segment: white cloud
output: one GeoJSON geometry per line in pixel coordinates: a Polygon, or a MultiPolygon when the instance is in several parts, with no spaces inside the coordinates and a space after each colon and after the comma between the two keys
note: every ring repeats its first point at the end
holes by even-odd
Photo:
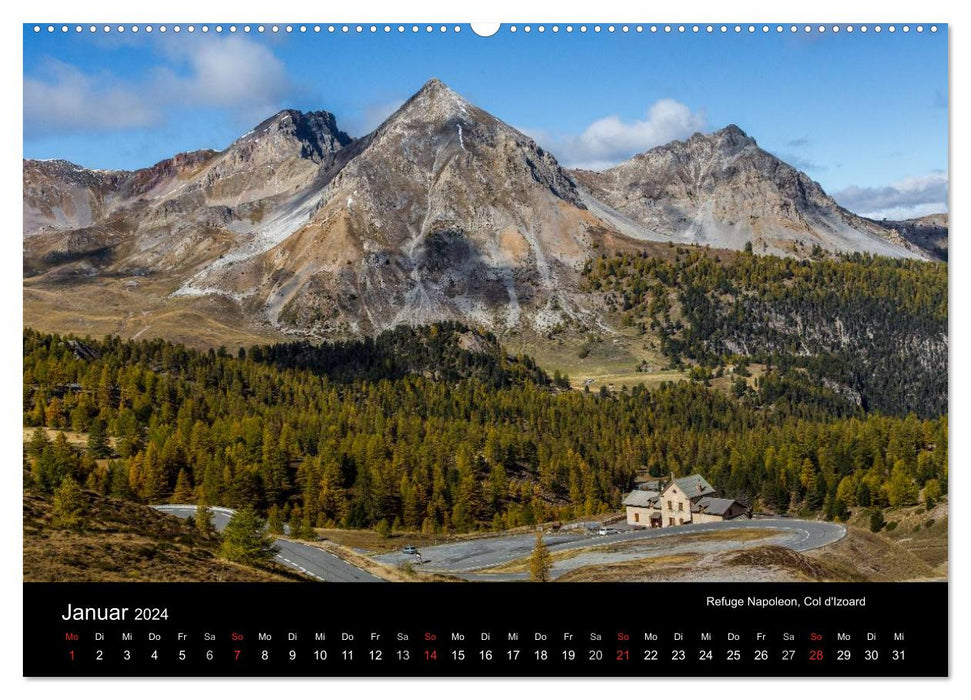
{"type": "Polygon", "coordinates": [[[46,62],[42,77],[24,77],[24,121],[26,135],[34,136],[75,131],[112,131],[150,126],[164,121],[165,111],[177,107],[213,107],[233,110],[251,121],[278,109],[293,89],[284,65],[267,47],[242,37],[215,38],[208,36],[206,41],[164,42],[166,63],[158,66],[135,85],[109,73],[87,74],[73,65],[53,60],[46,62]]]}
{"type": "Polygon", "coordinates": [[[169,55],[177,63],[183,64],[188,70],[180,75],[169,67],[162,67],[157,71],[155,90],[173,100],[187,104],[228,108],[257,106],[277,103],[293,89],[284,64],[265,46],[242,37],[229,38],[181,44],[170,44],[169,55]]]}
{"type": "Polygon", "coordinates": [[[92,130],[103,131],[134,128],[152,125],[161,121],[161,112],[137,90],[108,76],[93,76],[85,74],[74,66],[51,59],[45,65],[47,80],[24,77],[24,132],[28,136],[58,131],[92,130]]]}
{"type": "Polygon", "coordinates": [[[683,139],[702,129],[706,123],[702,112],[693,112],[687,106],[672,99],[666,98],[655,102],[648,111],[645,119],[626,123],[615,115],[604,117],[592,123],[579,135],[558,138],[541,131],[524,131],[548,149],[567,167],[582,168],[598,170],[610,167],[636,154],[677,139],[683,139]]]}
{"type": "Polygon", "coordinates": [[[929,174],[911,177],[885,187],[864,187],[852,186],[835,193],[833,197],[842,206],[868,218],[899,220],[918,217],[948,211],[948,175],[942,171],[929,174]]]}

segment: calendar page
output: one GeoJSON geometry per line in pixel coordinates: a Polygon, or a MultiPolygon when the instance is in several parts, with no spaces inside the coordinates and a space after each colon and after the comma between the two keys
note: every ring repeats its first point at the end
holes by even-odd
{"type": "Polygon", "coordinates": [[[47,676],[948,676],[948,26],[942,23],[872,24],[363,24],[229,23],[23,25],[23,510],[24,676],[47,676]]]}

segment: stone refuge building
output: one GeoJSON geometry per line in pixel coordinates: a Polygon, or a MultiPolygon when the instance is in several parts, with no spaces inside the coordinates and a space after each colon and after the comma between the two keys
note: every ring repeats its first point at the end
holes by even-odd
{"type": "Polygon", "coordinates": [[[626,508],[628,524],[637,527],[669,527],[694,523],[717,522],[750,516],[748,508],[733,499],[719,498],[716,490],[700,475],[694,474],[683,478],[673,478],[662,486],[660,482],[649,483],[656,488],[634,490],[625,497],[623,504],[626,508]]]}

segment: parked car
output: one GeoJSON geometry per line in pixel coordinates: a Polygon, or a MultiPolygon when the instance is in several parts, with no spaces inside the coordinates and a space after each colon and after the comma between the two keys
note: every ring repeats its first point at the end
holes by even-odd
{"type": "Polygon", "coordinates": [[[606,536],[611,534],[615,534],[617,531],[615,528],[601,527],[597,530],[597,534],[601,536],[606,536]]]}
{"type": "Polygon", "coordinates": [[[402,552],[407,555],[414,555],[419,553],[417,547],[410,545],[403,547],[402,552]]]}

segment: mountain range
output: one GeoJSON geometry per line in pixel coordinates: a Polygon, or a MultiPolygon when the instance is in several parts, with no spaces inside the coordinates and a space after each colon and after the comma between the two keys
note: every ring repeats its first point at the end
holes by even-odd
{"type": "Polygon", "coordinates": [[[817,254],[863,252],[894,257],[939,259],[946,256],[946,219],[941,250],[940,227],[873,221],[844,210],[809,177],[765,151],[736,125],[658,147],[602,172],[567,170],[534,140],[459,96],[439,80],[431,80],[372,133],[355,140],[340,130],[332,113],[285,110],[264,121],[224,150],[183,153],[145,169],[132,171],[89,170],[62,160],[23,162],[25,317],[28,323],[135,336],[151,327],[176,329],[188,340],[207,343],[205,325],[227,327],[237,340],[277,333],[319,336],[369,334],[398,325],[453,319],[495,330],[526,329],[542,332],[573,322],[588,326],[602,323],[603,301],[582,289],[581,270],[590,257],[625,250],[645,250],[660,243],[693,244],[802,258],[817,254]]]}

